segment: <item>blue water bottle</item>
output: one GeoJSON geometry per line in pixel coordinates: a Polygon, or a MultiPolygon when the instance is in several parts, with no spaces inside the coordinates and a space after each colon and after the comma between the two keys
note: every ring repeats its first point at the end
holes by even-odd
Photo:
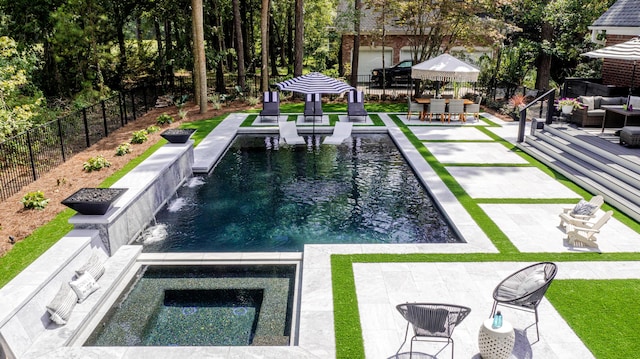
{"type": "Polygon", "coordinates": [[[493,329],[497,329],[501,327],[502,325],[502,316],[500,311],[498,311],[494,316],[492,326],[493,329]]]}

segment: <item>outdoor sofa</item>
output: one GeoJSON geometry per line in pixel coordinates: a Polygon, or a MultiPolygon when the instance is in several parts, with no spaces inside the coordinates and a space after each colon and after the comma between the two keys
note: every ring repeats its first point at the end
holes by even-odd
{"type": "MultiPolygon", "coordinates": [[[[575,109],[569,121],[581,127],[594,126],[602,126],[604,120],[607,107],[612,108],[622,108],[627,102],[627,97],[614,97],[592,96],[579,96],[578,100],[582,105],[583,108],[575,109]]],[[[608,126],[616,127],[614,123],[607,123],[608,126]]],[[[622,127],[622,123],[620,123],[618,127],[622,127]]]]}

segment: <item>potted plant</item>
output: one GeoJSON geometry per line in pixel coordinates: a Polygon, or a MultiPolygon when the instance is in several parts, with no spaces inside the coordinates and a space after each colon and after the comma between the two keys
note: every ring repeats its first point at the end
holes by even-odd
{"type": "Polygon", "coordinates": [[[84,215],[103,215],[111,208],[113,204],[127,189],[125,188],[82,188],[62,201],[62,204],[84,215]]]}
{"type": "Polygon", "coordinates": [[[556,108],[561,111],[565,114],[570,114],[572,113],[574,109],[583,108],[582,105],[577,99],[573,98],[562,98],[558,100],[556,108]]]}
{"type": "Polygon", "coordinates": [[[161,133],[161,136],[171,143],[184,143],[192,136],[196,129],[168,129],[161,133]]]}

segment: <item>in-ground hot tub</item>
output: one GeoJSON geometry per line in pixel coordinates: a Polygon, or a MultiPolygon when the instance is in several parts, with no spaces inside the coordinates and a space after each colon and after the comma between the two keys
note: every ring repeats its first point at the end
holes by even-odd
{"type": "Polygon", "coordinates": [[[102,320],[85,341],[83,346],[246,346],[250,345],[273,346],[293,345],[292,332],[293,314],[297,272],[297,264],[257,265],[144,265],[102,320]]]}

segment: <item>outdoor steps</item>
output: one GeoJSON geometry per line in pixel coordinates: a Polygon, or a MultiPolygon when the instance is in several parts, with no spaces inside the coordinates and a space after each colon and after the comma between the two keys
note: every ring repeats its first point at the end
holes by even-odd
{"type": "Polygon", "coordinates": [[[576,130],[564,128],[560,130],[546,125],[544,130],[537,130],[534,135],[526,136],[525,141],[519,147],[550,167],[558,171],[590,192],[603,195],[605,201],[636,220],[640,222],[640,150],[629,149],[601,139],[596,136],[576,130]]]}

